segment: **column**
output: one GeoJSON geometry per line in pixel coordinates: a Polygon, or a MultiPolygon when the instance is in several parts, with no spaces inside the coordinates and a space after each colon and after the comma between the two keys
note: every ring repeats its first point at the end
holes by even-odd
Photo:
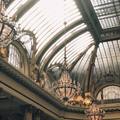
{"type": "Polygon", "coordinates": [[[40,111],[38,109],[35,114],[35,119],[33,120],[41,120],[40,115],[40,111]]]}
{"type": "Polygon", "coordinates": [[[33,115],[32,111],[33,111],[31,106],[25,108],[25,113],[24,120],[32,120],[32,115],[33,115]]]}

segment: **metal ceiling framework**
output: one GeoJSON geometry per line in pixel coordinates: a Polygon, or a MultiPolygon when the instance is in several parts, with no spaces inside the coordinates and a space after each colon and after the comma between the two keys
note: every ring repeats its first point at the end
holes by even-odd
{"type": "MultiPolygon", "coordinates": [[[[110,74],[113,76],[120,76],[119,72],[120,64],[120,60],[119,62],[120,56],[120,52],[119,47],[120,47],[119,43],[120,37],[120,23],[119,25],[120,19],[120,1],[116,0],[91,0],[92,4],[88,0],[84,0],[78,1],[80,0],[75,0],[85,19],[87,24],[91,28],[90,30],[93,35],[95,39],[99,44],[97,53],[96,58],[94,65],[95,69],[94,70],[94,75],[92,76],[94,80],[94,81],[91,82],[99,82],[102,78],[104,76],[108,76],[106,75],[110,74]],[[109,14],[103,9],[106,9],[107,11],[106,7],[109,3],[111,5],[108,9],[113,9],[114,13],[110,12],[109,13],[109,14]],[[117,17],[117,22],[115,25],[115,21],[114,19],[110,19],[107,15],[110,15],[112,14],[116,14],[113,16],[117,17]],[[107,24],[106,26],[104,25],[107,24]],[[107,23],[108,21],[108,25],[107,23]],[[97,39],[98,38],[100,39],[97,39]]],[[[83,76],[81,72],[84,71],[84,72],[87,71],[87,68],[83,68],[86,69],[84,70],[79,66],[76,71],[75,69],[76,72],[79,68],[79,72],[81,68],[82,69],[81,71],[79,76],[82,76],[82,79],[80,78],[78,79],[83,80],[87,81],[82,84],[86,83],[85,89],[87,87],[89,91],[89,87],[90,87],[88,79],[90,80],[90,78],[87,79],[85,75],[83,76]]],[[[88,60],[87,58],[86,63],[88,63],[87,60],[88,60]]],[[[89,60],[90,62],[90,57],[89,60]]],[[[81,62],[80,63],[81,65],[81,62]]],[[[88,68],[89,70],[89,67],[88,68]]]]}
{"type": "MultiPolygon", "coordinates": [[[[44,54],[51,45],[55,43],[53,42],[56,42],[63,34],[64,36],[65,30],[64,29],[62,30],[51,39],[53,40],[49,40],[49,43],[45,45],[43,49],[40,51],[36,57],[37,62],[38,64],[44,54]]],[[[70,25],[66,27],[66,32],[67,32],[77,26],[81,24],[82,22],[83,24],[83,20],[78,20],[76,21],[70,25]]]]}
{"type": "MultiPolygon", "coordinates": [[[[44,4],[48,4],[48,1],[46,0],[46,3],[39,3],[42,1],[36,0],[35,1],[31,0],[22,1],[18,0],[19,2],[14,5],[17,0],[15,0],[9,6],[7,12],[11,16],[17,16],[18,25],[19,23],[23,29],[32,31],[34,35],[35,33],[37,44],[37,48],[38,50],[36,54],[36,60],[37,64],[40,64],[40,68],[46,70],[51,64],[62,63],[63,59],[63,48],[66,44],[68,48],[67,54],[68,54],[68,62],[70,70],[73,74],[77,74],[77,79],[79,79],[83,85],[83,80],[88,80],[86,77],[85,71],[87,71],[91,63],[90,60],[93,48],[94,43],[98,47],[96,55],[94,66],[94,73],[92,77],[94,78],[94,82],[98,82],[104,74],[114,74],[120,77],[120,1],[118,0],[66,0],[67,7],[65,9],[65,15],[68,17],[64,18],[62,15],[59,21],[58,16],[49,16],[52,14],[46,12],[47,7],[51,10],[50,5],[44,6],[44,4]],[[66,28],[63,24],[65,21],[66,18],[67,25],[66,28]],[[46,11],[42,11],[43,8],[46,11]],[[86,32],[90,32],[87,35],[86,32]],[[84,48],[80,47],[84,45],[84,48]],[[45,15],[47,13],[48,17],[45,15]],[[78,40],[79,38],[78,42],[74,42],[78,40]],[[52,21],[52,17],[54,18],[52,21]],[[85,43],[88,45],[83,44],[85,43]]],[[[54,6],[57,2],[53,0],[53,4],[54,6]]],[[[62,14],[57,11],[57,14],[62,14]]],[[[58,6],[58,8],[60,7],[62,6],[58,6]]],[[[53,10],[52,12],[53,15],[53,10]]]]}
{"type": "Polygon", "coordinates": [[[89,29],[93,35],[97,44],[98,44],[101,39],[101,35],[100,37],[102,29],[98,19],[95,12],[93,7],[90,1],[91,0],[75,0],[76,3],[83,16],[85,21],[86,21],[87,24],[90,29],[89,29]]]}
{"type": "Polygon", "coordinates": [[[88,30],[86,27],[85,29],[77,31],[78,32],[74,32],[76,33],[74,34],[69,38],[65,40],[65,41],[60,44],[59,45],[55,50],[54,48],[54,50],[46,59],[43,66],[41,67],[46,68],[47,68],[48,65],[52,58],[55,56],[56,52],[57,52],[63,48],[64,48],[65,44],[66,45],[74,39],[80,35],[84,33],[88,30]]]}

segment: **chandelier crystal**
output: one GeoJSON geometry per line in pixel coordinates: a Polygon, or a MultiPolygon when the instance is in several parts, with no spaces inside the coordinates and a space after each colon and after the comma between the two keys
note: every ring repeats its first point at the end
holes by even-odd
{"type": "MultiPolygon", "coordinates": [[[[53,85],[53,89],[55,93],[59,98],[65,102],[67,101],[67,102],[72,98],[73,98],[78,91],[80,92],[80,85],[79,83],[72,80],[70,74],[68,70],[67,60],[66,53],[66,46],[65,44],[64,53],[64,63],[61,75],[59,80],[54,82],[53,85]]],[[[66,26],[67,22],[64,22],[65,28],[66,31],[66,26]]]]}
{"type": "Polygon", "coordinates": [[[88,119],[89,120],[103,120],[104,115],[104,111],[100,108],[99,107],[97,104],[93,103],[89,108],[89,109],[86,110],[85,113],[88,119]]]}
{"type": "Polygon", "coordinates": [[[61,74],[61,76],[59,80],[53,83],[53,87],[54,91],[59,98],[64,101],[67,101],[74,96],[79,89],[80,86],[74,82],[73,82],[67,69],[65,68],[64,68],[61,74]]]}
{"type": "Polygon", "coordinates": [[[0,0],[0,47],[4,47],[3,48],[8,46],[12,41],[12,39],[13,41],[16,35],[17,35],[17,31],[15,25],[15,21],[11,18],[10,18],[7,16],[5,14],[6,7],[4,6],[9,2],[5,0],[0,0]]]}
{"type": "Polygon", "coordinates": [[[86,106],[90,106],[91,105],[93,100],[91,99],[93,99],[90,94],[89,92],[86,92],[83,98],[83,96],[82,96],[80,92],[82,90],[78,90],[80,91],[76,91],[78,92],[74,95],[76,96],[74,96],[70,99],[69,99],[68,103],[72,104],[70,105],[75,105],[86,106]]]}

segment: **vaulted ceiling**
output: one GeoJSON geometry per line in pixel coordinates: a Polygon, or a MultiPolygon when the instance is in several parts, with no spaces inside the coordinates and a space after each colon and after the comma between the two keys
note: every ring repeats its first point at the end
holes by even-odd
{"type": "MultiPolygon", "coordinates": [[[[50,70],[54,68],[56,69],[59,65],[63,64],[64,60],[64,48],[66,45],[67,58],[67,62],[69,70],[71,71],[74,79],[80,80],[81,84],[85,84],[84,80],[86,80],[86,74],[89,74],[89,68],[91,68],[91,64],[94,64],[93,77],[95,82],[99,81],[107,77],[112,77],[113,80],[120,78],[120,0],[49,0],[11,0],[7,8],[6,14],[11,17],[13,16],[17,16],[17,24],[20,24],[21,28],[25,31],[32,33],[33,38],[36,44],[36,51],[35,55],[36,59],[36,63],[39,64],[40,68],[45,70],[49,69],[50,70]]],[[[29,50],[31,50],[25,42],[26,49],[30,52],[29,50]]],[[[28,38],[23,38],[26,39],[28,38]]]]}

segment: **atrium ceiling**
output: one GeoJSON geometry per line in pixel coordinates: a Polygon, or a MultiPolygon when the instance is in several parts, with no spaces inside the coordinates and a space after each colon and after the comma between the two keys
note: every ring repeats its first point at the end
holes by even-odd
{"type": "Polygon", "coordinates": [[[28,36],[24,36],[20,41],[24,44],[29,54],[32,48],[31,46],[34,42],[36,46],[35,59],[40,68],[41,69],[50,71],[51,70],[56,71],[59,65],[62,65],[64,61],[64,48],[66,45],[67,61],[68,67],[72,74],[74,79],[80,80],[81,84],[84,86],[86,78],[86,74],[89,74],[89,68],[91,68],[91,64],[94,64],[93,77],[95,82],[99,81],[107,77],[111,79],[111,80],[120,78],[120,0],[11,0],[7,8],[6,14],[11,17],[17,16],[17,22],[23,30],[23,31],[27,31],[30,36],[30,38],[33,37],[32,42],[26,41],[28,36]]]}

